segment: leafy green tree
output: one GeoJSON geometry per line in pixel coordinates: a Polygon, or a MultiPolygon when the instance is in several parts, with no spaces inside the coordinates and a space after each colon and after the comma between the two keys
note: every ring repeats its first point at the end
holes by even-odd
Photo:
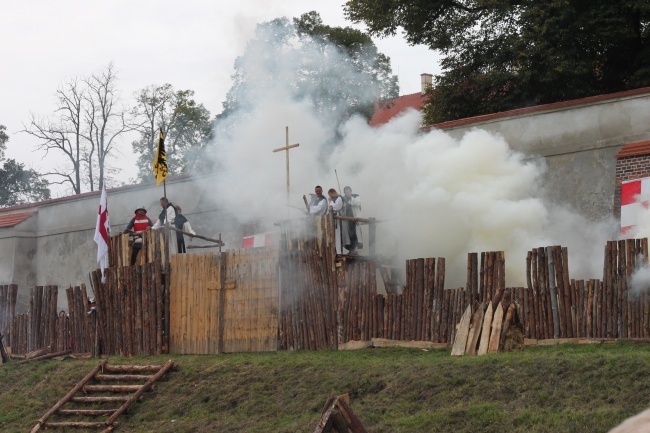
{"type": "Polygon", "coordinates": [[[0,125],[0,160],[4,160],[4,153],[6,149],[6,142],[7,142],[9,138],[7,134],[6,133],[6,128],[4,125],[0,125]]]}
{"type": "Polygon", "coordinates": [[[139,169],[138,177],[142,180],[153,180],[152,165],[156,150],[160,130],[164,133],[166,155],[170,175],[177,175],[196,171],[200,169],[202,152],[208,142],[211,132],[210,112],[202,105],[193,100],[194,91],[188,90],[174,90],[171,84],[165,84],[161,86],[153,85],[140,90],[136,96],[136,105],[132,113],[139,123],[140,138],[132,143],[133,148],[138,157],[136,162],[139,169]]]}
{"type": "Polygon", "coordinates": [[[5,131],[6,127],[0,124],[0,163],[3,163],[0,167],[0,207],[7,207],[15,205],[48,199],[50,198],[50,192],[48,188],[48,182],[32,169],[25,169],[24,164],[19,163],[12,159],[4,160],[4,153],[6,149],[6,144],[9,138],[5,131]]]}
{"type": "Polygon", "coordinates": [[[650,85],[650,3],[646,0],[513,0],[434,0],[426,2],[411,0],[348,0],[344,11],[348,19],[366,24],[371,35],[386,36],[395,34],[400,27],[410,44],[423,44],[445,56],[442,62],[443,73],[437,77],[424,110],[427,122],[431,123],[534,105],[618,91],[650,85]]]}
{"type": "Polygon", "coordinates": [[[398,95],[397,77],[392,75],[389,58],[379,52],[369,36],[361,31],[348,27],[342,28],[325,25],[317,12],[312,11],[290,21],[286,18],[280,18],[258,25],[255,36],[249,43],[244,54],[235,61],[233,83],[224,103],[224,111],[216,119],[222,121],[235,112],[244,113],[251,110],[268,89],[274,87],[277,82],[286,83],[285,90],[289,90],[289,95],[297,100],[309,100],[321,115],[329,115],[339,119],[358,113],[368,118],[372,115],[375,101],[392,98],[398,95]],[[268,71],[264,75],[258,71],[268,71]]]}

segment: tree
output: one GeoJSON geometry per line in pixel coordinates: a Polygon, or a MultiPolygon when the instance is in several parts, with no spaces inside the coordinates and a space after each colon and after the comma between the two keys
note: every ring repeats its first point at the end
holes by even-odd
{"type": "Polygon", "coordinates": [[[35,115],[31,113],[29,127],[23,131],[39,139],[38,149],[46,151],[46,157],[50,151],[62,153],[70,166],[45,173],[63,179],[52,183],[59,184],[69,184],[74,194],[80,194],[82,190],[82,156],[84,152],[84,146],[82,142],[82,107],[84,89],[80,87],[78,79],[72,79],[61,85],[55,94],[57,99],[57,107],[55,113],[59,114],[53,119],[37,119],[35,115]]]}
{"type": "Polygon", "coordinates": [[[176,175],[195,171],[199,165],[201,152],[206,145],[211,133],[210,112],[201,104],[197,104],[193,99],[194,91],[188,90],[174,90],[171,84],[165,84],[161,86],[152,85],[139,91],[136,96],[136,104],[131,115],[139,121],[138,130],[140,134],[140,138],[132,143],[133,149],[139,156],[137,162],[139,170],[138,177],[142,180],[153,179],[152,166],[158,140],[158,131],[162,130],[164,136],[167,160],[170,175],[176,175]]]}
{"type": "Polygon", "coordinates": [[[255,36],[249,43],[244,54],[237,59],[234,66],[233,84],[224,103],[224,111],[217,119],[223,121],[234,113],[249,112],[268,91],[280,85],[285,86],[284,91],[297,100],[309,100],[321,115],[330,116],[339,120],[356,113],[368,118],[373,114],[375,101],[396,97],[398,93],[397,77],[391,74],[390,59],[379,52],[369,36],[361,31],[347,27],[333,27],[325,25],[317,12],[312,11],[290,21],[286,18],[280,18],[258,25],[255,36]],[[263,75],[258,71],[269,71],[263,75]]]}
{"type": "Polygon", "coordinates": [[[402,28],[409,44],[424,44],[443,53],[442,74],[437,76],[424,112],[429,123],[612,92],[650,85],[650,3],[644,0],[625,0],[612,2],[608,0],[435,0],[428,2],[409,0],[348,0],[345,7],[346,17],[354,22],[365,22],[371,35],[386,36],[396,34],[398,28],[402,28]]]}
{"type": "Polygon", "coordinates": [[[0,125],[0,160],[4,160],[4,153],[6,149],[6,142],[7,142],[9,138],[6,133],[6,128],[4,125],[0,125]]]}
{"type": "Polygon", "coordinates": [[[86,86],[84,114],[86,129],[84,137],[90,145],[86,154],[86,165],[88,169],[88,180],[91,192],[95,189],[94,161],[96,161],[98,170],[97,189],[103,183],[107,170],[111,170],[106,163],[107,158],[112,152],[119,136],[136,128],[127,118],[127,109],[120,106],[119,96],[116,91],[115,84],[117,77],[113,64],[109,63],[105,71],[99,74],[93,74],[83,82],[86,86]]]}
{"type": "Polygon", "coordinates": [[[9,138],[5,131],[6,127],[0,124],[0,162],[2,165],[0,168],[0,207],[6,207],[20,204],[48,199],[50,198],[50,194],[47,181],[32,169],[25,169],[24,164],[19,163],[12,159],[4,160],[4,153],[6,149],[6,143],[9,138]]]}
{"type": "Polygon", "coordinates": [[[69,185],[74,194],[80,194],[86,185],[92,191],[99,188],[109,170],[106,159],[114,149],[115,141],[121,134],[133,129],[126,118],[127,109],[119,106],[119,97],[114,89],[117,77],[111,62],[103,72],[82,80],[72,79],[62,84],[56,92],[57,107],[52,116],[41,119],[32,114],[28,126],[23,131],[39,139],[38,149],[46,151],[46,156],[50,151],[63,156],[67,163],[63,167],[44,174],[54,176],[61,180],[52,183],[69,185]]]}

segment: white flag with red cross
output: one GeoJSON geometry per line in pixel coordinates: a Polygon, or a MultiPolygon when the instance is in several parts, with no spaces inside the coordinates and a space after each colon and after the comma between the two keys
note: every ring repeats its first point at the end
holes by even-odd
{"type": "Polygon", "coordinates": [[[104,185],[102,185],[101,195],[95,232],[94,236],[94,240],[98,247],[97,256],[97,261],[100,267],[102,276],[102,283],[105,283],[104,271],[109,265],[109,260],[108,247],[110,226],[107,205],[107,194],[104,185]]]}
{"type": "Polygon", "coordinates": [[[650,178],[643,178],[630,181],[623,182],[621,186],[621,235],[625,238],[634,235],[635,229],[639,224],[644,222],[643,220],[649,206],[650,198],[650,178]]]}

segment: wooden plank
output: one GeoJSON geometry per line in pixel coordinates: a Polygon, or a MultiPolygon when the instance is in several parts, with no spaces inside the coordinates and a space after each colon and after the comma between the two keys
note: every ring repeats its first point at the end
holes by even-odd
{"type": "Polygon", "coordinates": [[[425,341],[392,340],[388,339],[374,338],[371,341],[373,347],[379,348],[394,347],[400,347],[422,349],[446,349],[450,347],[450,344],[444,343],[437,343],[425,341]]]}
{"type": "Polygon", "coordinates": [[[479,355],[483,355],[487,353],[490,339],[490,335],[492,324],[493,315],[492,302],[488,302],[488,307],[485,313],[482,326],[479,347],[477,354],[479,355]]]}
{"type": "Polygon", "coordinates": [[[485,305],[482,303],[480,303],[473,316],[470,331],[468,336],[467,343],[465,350],[465,353],[469,355],[477,355],[477,346],[481,333],[485,311],[484,312],[485,305]]]}
{"type": "Polygon", "coordinates": [[[503,317],[504,313],[503,308],[503,302],[500,302],[495,311],[493,318],[492,325],[488,347],[488,353],[497,353],[499,350],[499,346],[501,333],[503,322],[503,317]]]}
{"type": "Polygon", "coordinates": [[[454,356],[462,356],[465,352],[465,348],[467,344],[471,316],[472,314],[470,305],[465,310],[460,322],[457,326],[457,330],[452,348],[451,355],[454,356]]]}

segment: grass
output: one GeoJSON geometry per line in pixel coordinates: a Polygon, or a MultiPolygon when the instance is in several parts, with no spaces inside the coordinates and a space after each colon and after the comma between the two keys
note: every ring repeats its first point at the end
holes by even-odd
{"type": "MultiPolygon", "coordinates": [[[[161,364],[172,357],[180,367],[141,402],[133,405],[128,415],[120,417],[122,432],[310,432],[314,430],[327,395],[350,393],[352,408],[370,432],[527,432],[606,432],[624,419],[645,409],[650,401],[650,349],[650,345],[613,344],[527,348],[522,352],[474,357],[451,358],[448,350],[370,349],[356,351],[288,352],[207,356],[192,355],[126,358],[112,357],[108,363],[161,364]]],[[[20,365],[14,362],[0,366],[0,432],[28,432],[38,419],[95,366],[98,361],[49,360],[20,365]]]]}

